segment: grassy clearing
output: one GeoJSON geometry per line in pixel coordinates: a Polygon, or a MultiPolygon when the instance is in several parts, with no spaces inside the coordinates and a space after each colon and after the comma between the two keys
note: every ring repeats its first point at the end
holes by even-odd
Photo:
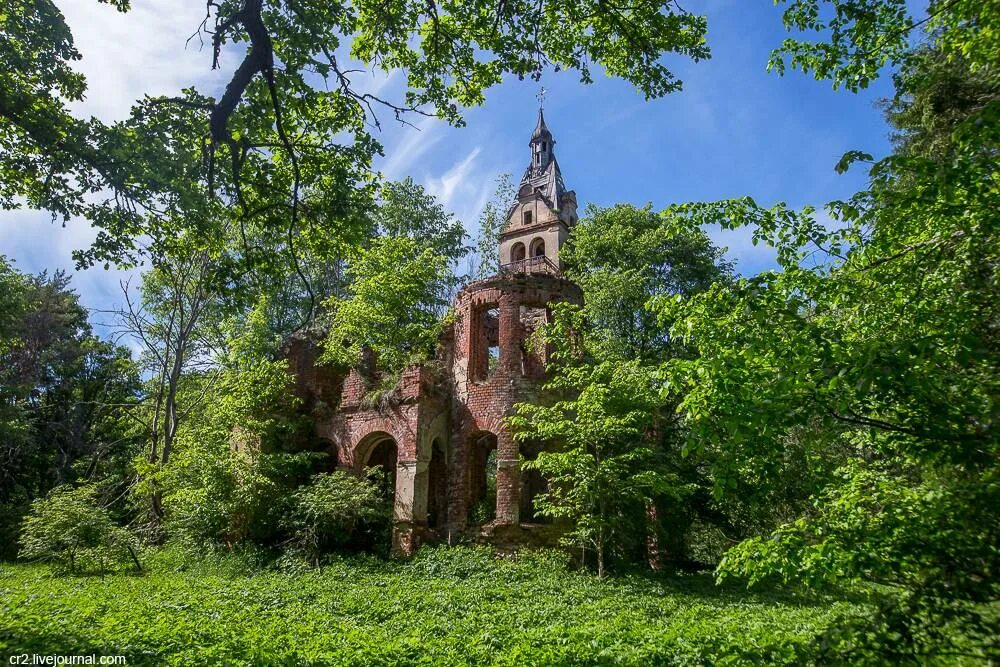
{"type": "Polygon", "coordinates": [[[733,588],[716,588],[707,574],[662,578],[623,576],[600,582],[588,574],[564,571],[551,557],[537,556],[515,563],[494,561],[488,552],[468,549],[429,549],[407,564],[364,558],[343,559],[319,570],[293,573],[251,568],[230,563],[181,567],[161,562],[143,576],[119,574],[102,577],[56,577],[47,566],[0,565],[0,654],[27,653],[64,654],[98,653],[126,655],[130,665],[251,664],[353,665],[460,664],[707,664],[729,659],[738,662],[792,662],[794,646],[823,630],[839,612],[863,612],[860,604],[832,599],[806,599],[783,593],[755,594],[733,588]]]}

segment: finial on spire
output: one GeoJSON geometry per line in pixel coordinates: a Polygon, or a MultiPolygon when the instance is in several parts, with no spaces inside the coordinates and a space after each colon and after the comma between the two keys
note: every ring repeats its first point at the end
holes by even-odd
{"type": "Polygon", "coordinates": [[[542,109],[544,105],[544,101],[546,96],[548,92],[543,86],[541,86],[536,96],[539,101],[539,108],[542,109]]]}

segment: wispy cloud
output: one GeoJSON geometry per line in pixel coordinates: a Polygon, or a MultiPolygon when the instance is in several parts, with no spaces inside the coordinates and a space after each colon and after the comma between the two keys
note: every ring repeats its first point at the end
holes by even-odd
{"type": "Polygon", "coordinates": [[[398,179],[410,174],[418,159],[422,156],[443,137],[444,122],[439,120],[435,117],[425,117],[413,126],[408,126],[402,129],[402,139],[387,152],[390,156],[382,166],[380,170],[385,177],[392,180],[398,179]]]}
{"type": "Polygon", "coordinates": [[[471,172],[474,163],[481,150],[480,146],[476,146],[467,154],[465,158],[457,162],[439,178],[429,177],[426,182],[427,189],[447,208],[451,208],[456,189],[465,184],[471,172]]]}

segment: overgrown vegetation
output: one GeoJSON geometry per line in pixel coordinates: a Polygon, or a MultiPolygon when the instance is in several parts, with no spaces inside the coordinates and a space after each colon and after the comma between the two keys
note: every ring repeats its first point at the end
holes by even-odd
{"type": "MultiPolygon", "coordinates": [[[[588,82],[592,62],[653,98],[681,88],[660,56],[708,57],[705,20],[671,2],[375,3],[364,0],[308,6],[282,0],[209,3],[205,22],[216,64],[230,42],[250,45],[220,99],[193,90],[138,102],[128,119],[110,126],[69,112],[86,91],[69,30],[52,1],[38,0],[0,12],[0,206],[83,216],[100,232],[77,262],[143,270],[141,285],[125,286],[118,326],[140,349],[136,354],[96,337],[66,274],[28,276],[0,257],[0,556],[33,562],[4,567],[0,643],[17,651],[122,653],[135,663],[254,662],[776,663],[980,662],[1000,659],[1000,471],[995,419],[1000,388],[997,293],[1000,125],[1000,4],[930,0],[924,16],[910,16],[906,0],[784,0],[783,19],[792,36],[770,56],[772,69],[797,68],[855,91],[892,66],[896,95],[884,104],[896,145],[883,159],[852,150],[835,167],[841,171],[869,162],[869,186],[848,200],[826,203],[827,225],[812,207],[763,206],[748,198],[672,205],[661,211],[627,205],[586,209],[560,259],[586,296],[583,306],[559,304],[539,335],[552,350],[545,400],[519,407],[508,423],[520,443],[549,445],[525,466],[547,480],[534,511],[563,524],[574,558],[605,581],[565,571],[537,553],[511,564],[481,551],[426,550],[408,564],[330,554],[350,550],[386,552],[388,508],[376,482],[340,472],[310,429],[280,350],[291,333],[323,344],[322,362],[368,372],[370,404],[389,405],[405,366],[432,358],[468,250],[462,224],[412,180],[384,184],[370,165],[381,149],[366,129],[381,109],[402,118],[432,112],[454,123],[506,74],[538,77],[547,66],[574,69],[588,82]],[[778,252],[776,270],[736,277],[704,226],[745,227],[778,252]],[[407,74],[407,95],[400,105],[356,92],[334,53],[347,42],[364,65],[407,74]],[[656,579],[634,574],[637,565],[669,569],[714,566],[718,589],[704,577],[656,579]],[[219,552],[258,556],[250,562],[197,560],[219,552]]],[[[480,222],[475,277],[492,273],[511,185],[503,177],[480,222]]],[[[491,517],[490,500],[472,511],[478,521],[491,517]]]]}
{"type": "Polygon", "coordinates": [[[238,558],[203,562],[161,553],[145,577],[122,575],[85,579],[53,577],[45,567],[0,566],[4,594],[0,601],[0,651],[121,654],[133,665],[177,665],[213,663],[410,664],[701,664],[725,661],[797,664],[811,642],[835,624],[838,617],[865,614],[869,604],[862,598],[851,601],[825,596],[803,597],[779,590],[748,593],[738,587],[717,588],[706,574],[659,579],[637,574],[599,581],[583,573],[566,571],[564,555],[526,552],[516,561],[496,560],[488,549],[441,548],[422,550],[412,562],[391,563],[363,557],[335,558],[318,570],[292,573],[263,569],[238,558]]]}

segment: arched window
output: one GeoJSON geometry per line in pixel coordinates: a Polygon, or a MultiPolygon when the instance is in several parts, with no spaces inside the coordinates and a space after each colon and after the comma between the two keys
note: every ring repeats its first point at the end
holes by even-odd
{"type": "Polygon", "coordinates": [[[545,247],[544,240],[539,237],[534,239],[531,243],[530,250],[530,257],[540,257],[545,255],[545,247]]]}
{"type": "Polygon", "coordinates": [[[524,243],[518,242],[511,247],[511,251],[510,258],[512,262],[516,262],[523,261],[526,256],[526,249],[524,243]]]}
{"type": "Polygon", "coordinates": [[[484,525],[496,518],[497,496],[496,472],[497,468],[497,438],[495,434],[487,432],[478,432],[469,436],[467,443],[468,458],[467,469],[467,520],[470,525],[484,525]]]}

